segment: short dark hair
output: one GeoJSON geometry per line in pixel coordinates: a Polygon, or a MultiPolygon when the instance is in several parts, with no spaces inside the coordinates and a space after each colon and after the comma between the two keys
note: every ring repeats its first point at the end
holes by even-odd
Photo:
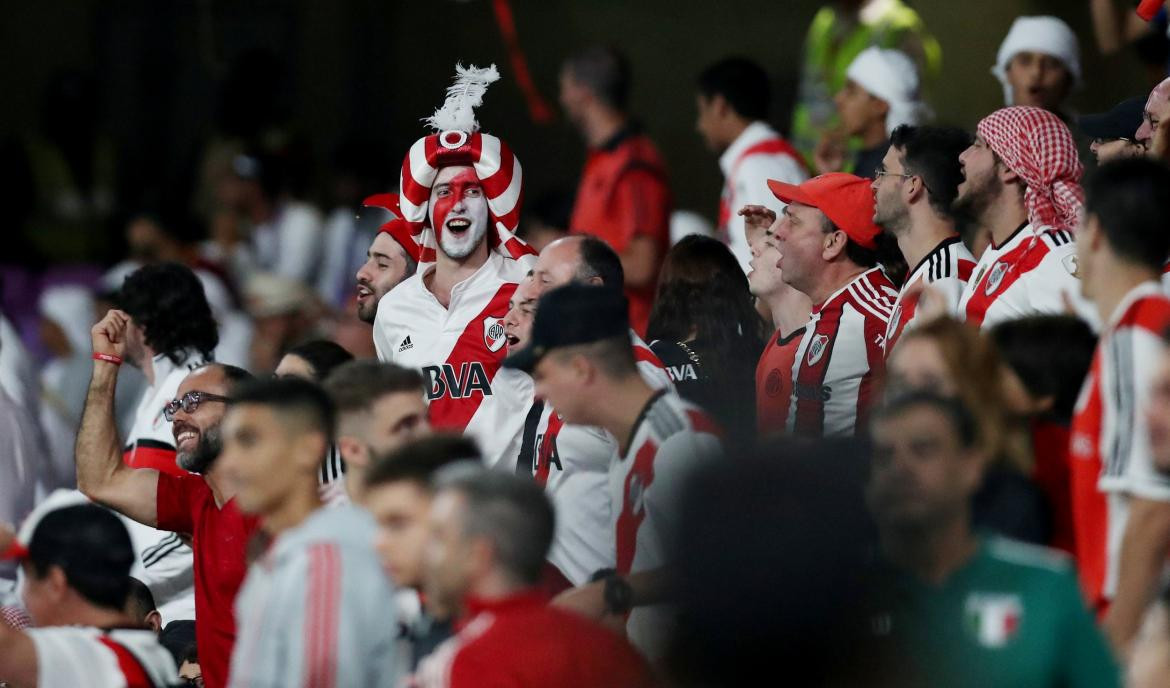
{"type": "Polygon", "coordinates": [[[749,120],[763,120],[767,118],[771,95],[768,75],[757,62],[743,57],[729,57],[708,66],[699,76],[697,82],[699,92],[708,99],[718,95],[722,96],[739,116],[749,120]]]}
{"type": "Polygon", "coordinates": [[[1035,315],[1003,322],[992,328],[990,335],[1005,362],[1019,377],[1030,394],[1038,398],[1051,397],[1055,400],[1050,414],[1059,422],[1066,423],[1071,420],[1082,383],[1088,372],[1097,343],[1097,338],[1088,324],[1078,317],[1063,315],[1035,315]]]}
{"type": "Polygon", "coordinates": [[[580,262],[575,278],[583,282],[595,277],[600,278],[604,286],[621,289],[624,284],[624,273],[619,256],[607,242],[592,235],[582,235],[579,240],[580,262]]]}
{"type": "Polygon", "coordinates": [[[336,343],[328,340],[312,340],[293,347],[286,351],[284,355],[294,355],[306,361],[313,370],[315,380],[320,381],[326,378],[335,368],[354,359],[353,355],[343,347],[336,343]]]}
{"type": "Polygon", "coordinates": [[[228,404],[234,406],[253,404],[267,407],[284,417],[295,414],[299,420],[307,423],[307,430],[321,433],[329,444],[333,441],[336,414],[334,405],[328,394],[316,383],[298,378],[258,379],[242,384],[233,394],[228,404]]]}
{"type": "Polygon", "coordinates": [[[136,556],[127,529],[112,512],[91,503],[61,507],[45,514],[34,529],[25,559],[36,577],[43,578],[54,565],[62,570],[69,585],[90,603],[103,608],[124,611],[131,588],[130,571],[136,556]]]}
{"type": "Polygon", "coordinates": [[[926,188],[928,200],[936,214],[953,219],[953,204],[958,192],[957,187],[964,179],[959,157],[971,144],[973,138],[969,132],[957,127],[933,126],[918,126],[903,124],[894,129],[890,138],[890,146],[898,150],[906,173],[920,176],[926,188]]]}
{"type": "Polygon", "coordinates": [[[575,80],[588,88],[600,99],[615,110],[624,111],[628,105],[631,82],[631,76],[629,63],[625,56],[615,48],[610,46],[593,46],[583,50],[568,58],[563,66],[575,80]]]}
{"type": "Polygon", "coordinates": [[[623,379],[631,375],[637,374],[637,365],[630,339],[626,335],[599,340],[591,343],[571,345],[552,350],[549,354],[555,356],[570,357],[574,355],[583,355],[594,363],[609,377],[615,379],[623,379]]]}
{"type": "Polygon", "coordinates": [[[115,303],[143,328],[146,343],[158,354],[166,355],[176,365],[184,363],[181,353],[185,349],[195,349],[205,358],[210,358],[219,341],[217,326],[204,293],[202,284],[191,269],[178,263],[161,263],[142,267],[127,276],[115,297],[115,303]]]}
{"type": "Polygon", "coordinates": [[[1164,163],[1145,157],[1132,157],[1106,162],[1090,175],[1085,184],[1085,217],[1096,217],[1112,251],[1125,260],[1159,272],[1170,251],[1170,207],[1163,195],[1170,189],[1170,168],[1164,163]]]}
{"type": "Polygon", "coordinates": [[[540,580],[545,560],[553,539],[555,524],[554,508],[541,487],[531,480],[506,472],[489,470],[480,465],[459,464],[446,467],[435,476],[434,485],[436,492],[453,491],[463,496],[467,504],[463,525],[464,534],[483,536],[494,542],[498,564],[521,584],[535,584],[540,580]]]}
{"type": "Polygon", "coordinates": [[[330,374],[322,385],[332,399],[339,414],[368,409],[378,400],[387,395],[397,393],[414,393],[423,394],[425,390],[422,375],[417,370],[405,368],[391,363],[383,363],[372,359],[352,361],[341,365],[330,374]]]}
{"type": "Polygon", "coordinates": [[[370,487],[401,481],[413,482],[429,488],[434,474],[445,466],[462,461],[482,462],[482,455],[474,441],[465,436],[449,434],[437,434],[418,439],[383,455],[374,457],[365,477],[365,486],[370,487]]]}
{"type": "Polygon", "coordinates": [[[962,448],[967,449],[975,448],[979,440],[978,426],[972,413],[959,399],[944,396],[932,391],[924,390],[912,390],[894,396],[886,400],[875,409],[871,421],[871,426],[902,415],[912,410],[920,408],[928,408],[939,412],[947,419],[962,448]]]}
{"type": "Polygon", "coordinates": [[[142,622],[148,614],[157,610],[155,599],[149,587],[137,578],[129,577],[129,591],[125,607],[128,614],[138,623],[142,622]]]}

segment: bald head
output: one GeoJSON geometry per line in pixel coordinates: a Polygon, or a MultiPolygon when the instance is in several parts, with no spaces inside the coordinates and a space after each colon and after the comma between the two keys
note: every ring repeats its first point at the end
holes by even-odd
{"type": "Polygon", "coordinates": [[[1161,121],[1170,118],[1170,77],[1158,84],[1150,93],[1145,106],[1143,121],[1135,135],[1136,140],[1147,147],[1151,145],[1154,132],[1161,121]]]}
{"type": "Polygon", "coordinates": [[[550,243],[541,253],[534,268],[532,277],[537,297],[551,289],[571,283],[618,286],[624,284],[624,275],[619,257],[607,243],[595,237],[586,235],[573,235],[550,243]]]}

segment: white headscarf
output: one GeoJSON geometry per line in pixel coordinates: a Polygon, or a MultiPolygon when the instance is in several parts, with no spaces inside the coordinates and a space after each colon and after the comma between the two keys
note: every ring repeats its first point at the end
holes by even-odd
{"type": "Polygon", "coordinates": [[[1079,46],[1076,36],[1066,23],[1057,17],[1049,16],[1018,17],[1013,23],[998,51],[995,65],[991,69],[991,73],[1000,81],[1004,91],[1004,101],[1007,106],[1013,105],[1012,89],[1007,79],[1007,68],[1012,59],[1021,52],[1035,52],[1053,56],[1060,60],[1073,76],[1074,87],[1080,87],[1082,80],[1079,46]]]}
{"type": "Polygon", "coordinates": [[[889,108],[886,119],[887,135],[902,124],[918,125],[931,117],[931,111],[927,105],[918,100],[919,78],[916,66],[912,59],[900,51],[870,47],[860,53],[847,68],[846,76],[874,96],[886,102],[889,108]]]}
{"type": "Polygon", "coordinates": [[[75,355],[89,353],[91,348],[91,338],[90,331],[95,321],[95,307],[94,298],[90,290],[84,287],[73,285],[64,285],[47,288],[40,296],[39,309],[41,316],[55,323],[61,328],[75,355]]]}

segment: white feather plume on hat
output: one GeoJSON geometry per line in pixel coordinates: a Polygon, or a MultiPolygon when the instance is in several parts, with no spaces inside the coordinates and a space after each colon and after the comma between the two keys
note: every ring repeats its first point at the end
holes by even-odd
{"type": "Polygon", "coordinates": [[[487,86],[501,78],[494,64],[486,68],[478,68],[473,65],[465,68],[462,64],[457,64],[455,81],[447,90],[445,103],[430,117],[423,119],[424,123],[437,131],[459,130],[469,134],[479,130],[479,124],[475,118],[474,109],[481,105],[487,86]]]}

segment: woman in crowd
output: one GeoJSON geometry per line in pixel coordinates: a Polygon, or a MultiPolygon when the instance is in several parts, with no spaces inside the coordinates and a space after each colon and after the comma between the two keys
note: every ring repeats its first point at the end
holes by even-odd
{"type": "Polygon", "coordinates": [[[754,385],[755,368],[768,337],[765,324],[755,307],[746,276],[731,251],[719,240],[692,234],[682,239],[667,255],[660,273],[658,289],[647,332],[651,348],[666,366],[680,394],[710,412],[723,427],[727,440],[748,442],[755,436],[754,385]]]}
{"type": "Polygon", "coordinates": [[[1050,511],[1043,494],[1029,478],[1033,463],[1026,428],[1014,420],[1006,407],[1001,372],[1006,368],[993,343],[969,326],[949,318],[938,318],[904,334],[888,360],[887,392],[925,388],[944,395],[957,397],[971,410],[979,426],[980,446],[989,463],[982,487],[975,497],[974,518],[976,526],[1017,539],[1038,544],[1048,544],[1052,531],[1050,511]]]}

